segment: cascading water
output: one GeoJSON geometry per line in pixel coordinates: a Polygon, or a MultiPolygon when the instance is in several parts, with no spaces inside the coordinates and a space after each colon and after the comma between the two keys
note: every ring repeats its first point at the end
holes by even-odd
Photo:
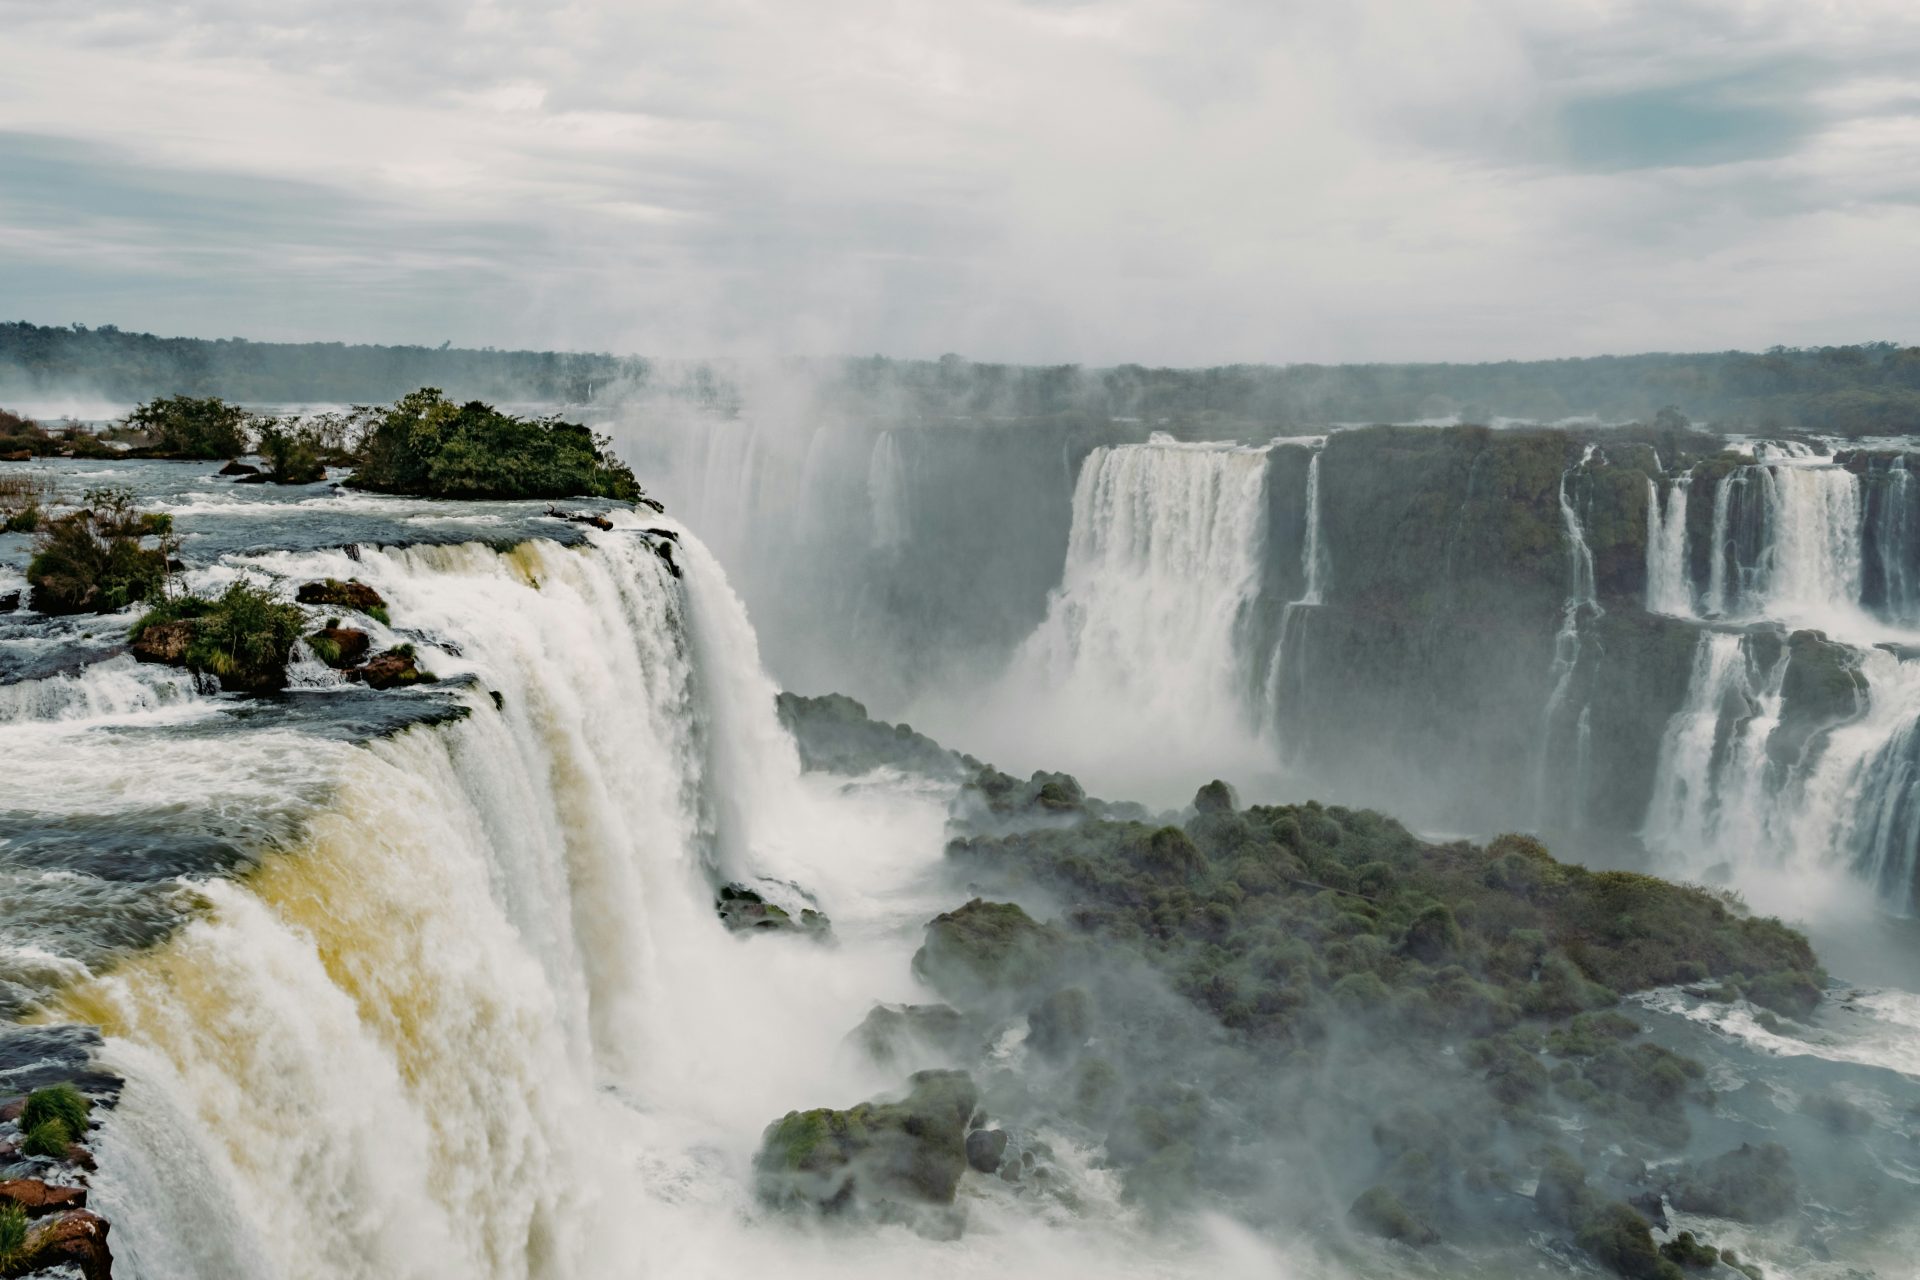
{"type": "Polygon", "coordinates": [[[906,483],[901,456],[891,431],[882,431],[875,439],[869,464],[867,483],[872,515],[872,545],[877,550],[889,550],[900,546],[906,539],[910,527],[906,505],[906,483]]]}
{"type": "Polygon", "coordinates": [[[1324,580],[1328,572],[1327,557],[1323,543],[1320,492],[1320,473],[1324,444],[1313,451],[1308,467],[1305,493],[1305,523],[1301,557],[1302,595],[1284,606],[1262,694],[1262,704],[1274,730],[1279,736],[1282,754],[1292,758],[1298,751],[1285,732],[1283,708],[1294,703],[1304,674],[1300,654],[1300,630],[1304,623],[1304,611],[1324,603],[1324,580]]]}
{"type": "Polygon", "coordinates": [[[1591,466],[1597,454],[1596,446],[1587,445],[1578,463],[1562,473],[1558,487],[1558,506],[1569,557],[1569,588],[1553,647],[1552,688],[1541,718],[1541,747],[1535,785],[1535,826],[1563,823],[1577,826],[1581,820],[1591,757],[1591,719],[1585,705],[1574,718],[1571,749],[1555,740],[1564,736],[1559,729],[1580,663],[1583,623],[1604,613],[1597,599],[1594,563],[1580,516],[1567,492],[1568,479],[1591,466]],[[1556,802],[1555,790],[1565,792],[1556,802]]]}
{"type": "Polygon", "coordinates": [[[1271,752],[1259,743],[1248,703],[1247,632],[1259,589],[1267,529],[1265,448],[1183,444],[1159,435],[1146,444],[1095,449],[1085,460],[1074,492],[1071,536],[1063,576],[1043,622],[1016,653],[979,735],[1001,758],[1059,762],[1125,793],[1156,795],[1169,784],[1162,765],[1170,753],[1194,761],[1196,770],[1271,767],[1271,752]]]}
{"type": "Polygon", "coordinates": [[[1646,607],[1649,611],[1684,617],[1694,616],[1694,606],[1689,570],[1687,523],[1691,476],[1680,476],[1669,485],[1663,510],[1658,483],[1648,480],[1646,576],[1646,607]]]}
{"type": "Polygon", "coordinates": [[[1847,469],[1799,455],[1792,459],[1760,462],[1731,471],[1716,485],[1706,613],[1719,617],[1787,620],[1802,625],[1845,629],[1862,623],[1864,509],[1859,476],[1847,469]]]}

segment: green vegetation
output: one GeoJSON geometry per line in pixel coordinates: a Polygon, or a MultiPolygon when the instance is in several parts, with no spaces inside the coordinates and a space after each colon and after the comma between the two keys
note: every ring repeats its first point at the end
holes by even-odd
{"type": "Polygon", "coordinates": [[[504,413],[481,401],[454,404],[432,387],[405,396],[374,426],[366,442],[366,460],[353,477],[354,486],[381,492],[452,498],[547,498],[593,496],[633,502],[644,496],[629,467],[610,456],[608,443],[580,425],[552,419],[527,419],[504,413]]]}
{"type": "Polygon", "coordinates": [[[49,1120],[27,1129],[20,1150],[26,1155],[53,1158],[63,1158],[71,1141],[64,1125],[58,1121],[49,1120]]]}
{"type": "Polygon", "coordinates": [[[0,472],[0,533],[34,533],[44,517],[44,508],[53,502],[54,488],[48,477],[28,472],[0,472]]]}
{"type": "Polygon", "coordinates": [[[87,507],[65,515],[35,519],[38,535],[27,576],[31,587],[31,606],[42,613],[55,614],[116,611],[141,601],[157,599],[163,591],[173,546],[171,516],[137,510],[132,492],[124,489],[97,489],[86,492],[87,507]]]}
{"type": "Polygon", "coordinates": [[[266,474],[271,482],[286,485],[302,485],[316,482],[325,478],[326,468],[317,439],[298,424],[283,424],[275,420],[268,420],[258,426],[258,451],[267,464],[266,474]]]}
{"type": "Polygon", "coordinates": [[[141,618],[130,633],[138,657],[171,663],[217,676],[224,690],[262,694],[284,688],[293,646],[308,624],[306,612],[270,591],[237,581],[216,599],[187,594],[164,602],[141,618]]]}
{"type": "Polygon", "coordinates": [[[770,1204],[834,1213],[861,1207],[884,1210],[895,1205],[950,1205],[967,1164],[966,1142],[968,1123],[978,1103],[973,1081],[963,1072],[923,1071],[912,1075],[910,1093],[900,1102],[866,1102],[843,1112],[824,1108],[792,1112],[767,1128],[755,1164],[759,1195],[770,1204]]]}
{"type": "Polygon", "coordinates": [[[29,1221],[23,1208],[11,1200],[0,1202],[0,1272],[14,1275],[24,1271],[32,1256],[28,1242],[29,1232],[29,1221]]]}
{"type": "Polygon", "coordinates": [[[60,1084],[31,1092],[26,1099],[20,1122],[23,1129],[32,1130],[50,1123],[61,1126],[68,1140],[74,1142],[82,1142],[88,1130],[89,1102],[72,1084],[60,1084]]]}
{"type": "Polygon", "coordinates": [[[356,579],[344,581],[329,578],[318,582],[305,583],[297,589],[296,597],[297,603],[353,610],[364,614],[385,625],[392,625],[385,600],[377,591],[356,579]]]}
{"type": "Polygon", "coordinates": [[[142,452],[149,456],[179,459],[232,459],[246,452],[249,416],[245,410],[216,397],[199,398],[177,395],[152,400],[135,407],[126,420],[127,426],[148,438],[151,443],[142,452]]]}

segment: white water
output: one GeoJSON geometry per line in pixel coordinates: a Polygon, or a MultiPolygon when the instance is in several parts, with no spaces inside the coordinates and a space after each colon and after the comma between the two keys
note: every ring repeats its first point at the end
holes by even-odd
{"type": "Polygon", "coordinates": [[[1558,823],[1578,825],[1583,815],[1590,751],[1590,717],[1584,705],[1574,721],[1572,751],[1556,746],[1556,738],[1564,735],[1559,728],[1580,663],[1583,623],[1604,613],[1597,600],[1594,563],[1579,514],[1567,493],[1567,479],[1588,467],[1597,455],[1596,446],[1587,445],[1579,462],[1561,474],[1557,492],[1563,535],[1568,546],[1569,588],[1553,647],[1552,688],[1542,714],[1540,748],[1535,783],[1535,826],[1542,827],[1558,823]],[[1565,762],[1564,768],[1556,769],[1555,760],[1565,762]]]}
{"type": "Polygon", "coordinates": [[[1323,544],[1320,486],[1323,447],[1315,449],[1309,461],[1305,495],[1305,530],[1301,554],[1302,596],[1285,604],[1262,692],[1262,705],[1285,756],[1290,760],[1297,756],[1300,744],[1288,737],[1284,720],[1284,707],[1301,681],[1300,631],[1305,619],[1304,611],[1324,603],[1324,581],[1329,569],[1323,544]]]}
{"type": "Polygon", "coordinates": [[[1083,464],[1073,497],[1072,529],[1061,585],[1051,596],[1046,618],[1018,650],[978,723],[979,740],[991,758],[1069,770],[1104,792],[1173,802],[1215,774],[1241,779],[1272,767],[1271,751],[1259,742],[1251,713],[1245,635],[1259,588],[1267,528],[1265,448],[1181,444],[1159,435],[1150,443],[1095,449],[1083,464]],[[1167,761],[1181,761],[1194,775],[1168,778],[1167,761]]]}
{"type": "Polygon", "coordinates": [[[1670,485],[1663,510],[1658,484],[1649,478],[1648,486],[1646,571],[1647,575],[1646,606],[1649,611],[1684,617],[1694,616],[1694,610],[1688,562],[1687,519],[1691,476],[1681,476],[1670,485]]]}
{"type": "MultiPolygon", "coordinates": [[[[263,557],[256,570],[298,577],[355,574],[385,594],[397,623],[459,645],[421,645],[426,666],[476,679],[467,719],[359,748],[294,732],[180,739],[97,733],[83,722],[23,725],[45,743],[89,733],[86,772],[49,747],[25,779],[47,811],[137,810],[179,799],[238,811],[279,804],[302,816],[297,834],[245,881],[200,884],[203,911],[168,942],[70,990],[56,1011],[104,1026],[104,1063],[129,1081],[100,1145],[94,1201],[113,1223],[120,1275],[138,1277],[558,1277],[887,1276],[930,1266],[949,1275],[1278,1275],[1292,1268],[1243,1229],[1210,1218],[1166,1237],[1142,1231],[1099,1171],[1086,1170],[1078,1215],[1042,1213],[985,1180],[962,1190],[972,1226],[962,1243],[937,1245],[898,1229],[817,1236],[759,1212],[747,1169],[762,1127],[791,1107],[847,1104],[900,1084],[841,1046],[874,1000],[924,1000],[907,963],[928,917],[955,904],[939,879],[946,794],[882,780],[846,790],[799,774],[743,611],[699,542],[683,537],[684,585],[629,534],[611,533],[576,551],[540,543],[503,554],[475,546],[263,557]],[[836,944],[725,933],[713,914],[707,864],[801,883],[835,921],[836,944]]],[[[121,718],[166,714],[134,700],[121,718]]]]}
{"type": "Polygon", "coordinates": [[[870,457],[867,482],[871,513],[871,534],[873,547],[878,550],[892,550],[905,542],[910,529],[905,476],[901,455],[891,431],[882,431],[875,440],[870,457]]]}

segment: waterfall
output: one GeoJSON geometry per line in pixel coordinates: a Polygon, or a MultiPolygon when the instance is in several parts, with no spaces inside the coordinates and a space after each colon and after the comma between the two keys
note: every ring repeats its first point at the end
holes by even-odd
{"type": "Polygon", "coordinates": [[[1577,825],[1582,814],[1590,750],[1590,719],[1584,706],[1575,724],[1575,743],[1571,765],[1562,776],[1556,776],[1554,738],[1579,665],[1582,645],[1582,622],[1604,613],[1597,600],[1594,563],[1580,517],[1567,492],[1567,479],[1585,469],[1595,459],[1597,447],[1587,444],[1579,462],[1562,473],[1557,492],[1563,535],[1568,546],[1569,584],[1560,626],[1555,635],[1550,675],[1554,683],[1542,714],[1541,747],[1535,785],[1535,822],[1538,827],[1560,820],[1577,825]],[[1566,804],[1555,805],[1549,795],[1557,784],[1567,788],[1566,804]]]}
{"type": "Polygon", "coordinates": [[[1046,617],[1016,652],[974,739],[999,758],[1060,761],[1111,786],[1168,787],[1163,762],[1186,751],[1196,771],[1251,759],[1270,763],[1270,751],[1258,745],[1251,698],[1246,634],[1260,587],[1267,532],[1266,448],[1182,444],[1158,434],[1147,444],[1097,448],[1084,461],[1073,496],[1071,534],[1061,585],[1051,596],[1046,617]]]}
{"type": "MultiPolygon", "coordinates": [[[[912,999],[910,921],[942,909],[919,882],[940,857],[943,797],[845,796],[807,786],[775,710],[746,615],[700,542],[682,532],[682,582],[630,532],[614,531],[581,548],[464,546],[268,555],[249,564],[293,579],[354,574],[381,592],[431,668],[455,686],[465,717],[359,746],[318,734],[226,721],[234,703],[200,697],[93,699],[97,714],[15,724],[39,745],[21,775],[41,810],[125,822],[101,806],[193,806],[238,833],[268,810],[287,815],[251,845],[260,865],[243,879],[196,882],[191,917],[156,946],[105,964],[56,999],[48,1016],[98,1023],[104,1064],[128,1082],[100,1142],[94,1202],[111,1220],[123,1274],[142,1277],[577,1277],[735,1272],[774,1245],[741,1234],[750,1200],[740,1173],[764,1123],[788,1109],[894,1084],[842,1059],[837,1045],[875,999],[912,999]],[[727,935],[711,908],[715,874],[802,885],[835,919],[841,945],[727,935]],[[201,717],[188,738],[152,735],[182,705],[201,717]],[[99,715],[130,722],[100,737],[99,715]],[[687,1266],[693,1241],[710,1259],[687,1266]]],[[[79,677],[102,688],[131,676],[116,665],[79,677]]],[[[299,695],[322,710],[331,694],[299,695]]]]}
{"type": "Polygon", "coordinates": [[[1713,521],[1713,553],[1706,599],[1708,616],[1777,619],[1830,630],[1856,628],[1863,619],[1865,510],[1859,476],[1845,469],[1795,454],[1792,461],[1764,461],[1728,472],[1716,487],[1713,521]]]}
{"type": "Polygon", "coordinates": [[[1646,607],[1649,611],[1690,618],[1694,612],[1688,554],[1687,521],[1691,476],[1680,476],[1670,484],[1663,511],[1657,482],[1648,479],[1646,575],[1646,607]]]}
{"type": "Polygon", "coordinates": [[[1920,581],[1917,577],[1916,557],[1920,557],[1920,504],[1915,503],[1913,474],[1906,465],[1895,465],[1887,469],[1872,530],[1873,543],[1879,574],[1879,612],[1886,621],[1905,626],[1920,626],[1920,581]]]}
{"type": "Polygon", "coordinates": [[[1306,610],[1323,603],[1324,579],[1328,570],[1323,544],[1320,491],[1320,469],[1325,445],[1315,449],[1309,461],[1305,492],[1305,530],[1301,554],[1302,596],[1284,605],[1278,630],[1262,691],[1262,705],[1273,729],[1279,734],[1282,752],[1289,757],[1298,756],[1298,743],[1283,731],[1283,708],[1294,701],[1305,677],[1298,652],[1306,610]]]}
{"type": "Polygon", "coordinates": [[[904,544],[909,530],[905,476],[899,450],[891,431],[882,431],[875,440],[869,462],[867,483],[871,514],[871,545],[878,550],[890,550],[904,544]]]}

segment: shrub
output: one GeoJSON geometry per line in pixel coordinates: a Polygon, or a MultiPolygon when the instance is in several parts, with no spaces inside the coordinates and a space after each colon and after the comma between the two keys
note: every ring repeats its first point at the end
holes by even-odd
{"type": "Polygon", "coordinates": [[[326,468],[322,458],[320,444],[311,431],[301,425],[287,426],[276,420],[267,420],[258,427],[258,451],[267,463],[267,475],[271,482],[286,485],[302,485],[316,482],[325,478],[326,468]]]}
{"type": "Polygon", "coordinates": [[[352,485],[374,491],[451,498],[548,498],[594,496],[633,502],[645,497],[630,469],[611,456],[608,441],[581,425],[550,419],[527,419],[504,413],[479,400],[456,406],[434,388],[424,388],[403,398],[384,415],[367,439],[366,459],[352,478],[352,485]]]}
{"type": "Polygon", "coordinates": [[[65,1126],[57,1120],[48,1120],[27,1130],[20,1149],[25,1155],[55,1158],[64,1158],[70,1142],[65,1126]]]}
{"type": "Polygon", "coordinates": [[[60,1124],[70,1141],[78,1142],[84,1139],[88,1128],[89,1100],[70,1084],[60,1084],[31,1092],[26,1099],[20,1123],[23,1129],[31,1130],[48,1123],[60,1124]]]}
{"type": "Polygon", "coordinates": [[[136,510],[130,491],[109,489],[88,491],[88,508],[42,522],[28,571],[32,607],[42,613],[53,614],[116,611],[138,602],[160,597],[173,548],[170,517],[136,510]],[[148,536],[159,539],[157,547],[142,545],[148,536]]]}
{"type": "Polygon", "coordinates": [[[217,397],[160,397],[136,407],[126,420],[127,426],[143,433],[153,441],[147,451],[152,456],[182,459],[232,459],[246,452],[246,411],[217,397]]]}
{"type": "Polygon", "coordinates": [[[285,687],[287,666],[294,646],[309,622],[304,610],[281,599],[273,592],[237,581],[216,599],[187,595],[171,600],[146,613],[133,628],[131,637],[137,646],[149,630],[163,624],[192,623],[181,661],[188,669],[217,675],[223,688],[235,692],[268,692],[285,687]]]}

